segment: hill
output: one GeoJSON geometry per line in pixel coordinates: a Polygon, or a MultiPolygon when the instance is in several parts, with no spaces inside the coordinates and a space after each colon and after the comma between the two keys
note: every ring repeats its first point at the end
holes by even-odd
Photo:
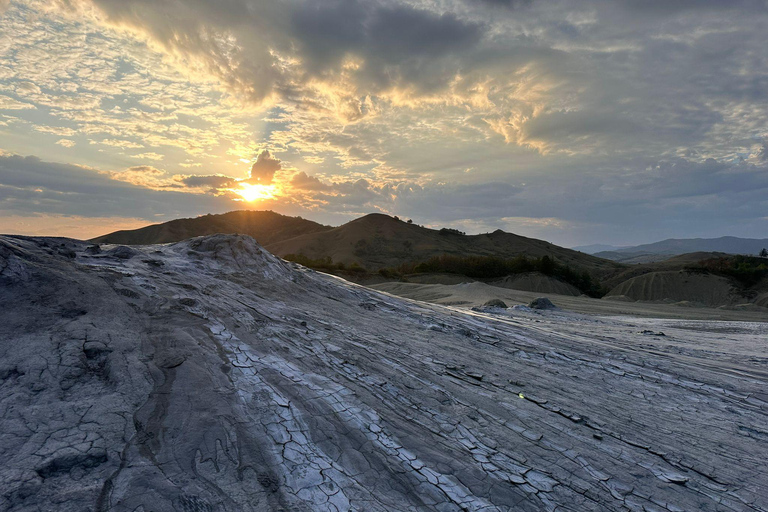
{"type": "Polygon", "coordinates": [[[738,289],[730,279],[720,276],[680,270],[681,271],[662,271],[652,272],[628,279],[609,291],[604,299],[622,299],[646,302],[686,302],[711,306],[721,306],[733,303],[745,303],[745,299],[739,300],[738,289]]]}
{"type": "Polygon", "coordinates": [[[350,511],[527,511],[724,510],[758,510],[768,499],[765,477],[768,374],[764,367],[764,324],[727,324],[587,317],[559,312],[469,312],[388,296],[275,258],[247,236],[215,235],[165,245],[97,248],[91,243],[65,239],[0,236],[0,458],[0,511],[350,511]]]}
{"type": "Polygon", "coordinates": [[[603,258],[626,263],[644,263],[663,260],[670,256],[696,252],[717,252],[729,254],[757,255],[764,248],[768,248],[768,239],[752,239],[727,236],[711,239],[696,238],[692,239],[669,239],[649,244],[606,250],[594,253],[594,255],[603,258]]]}
{"type": "Polygon", "coordinates": [[[593,244],[589,245],[585,245],[570,247],[574,250],[588,254],[595,254],[599,252],[614,251],[620,249],[626,248],[628,246],[616,246],[604,244],[593,244]]]}
{"type": "Polygon", "coordinates": [[[550,256],[563,264],[587,271],[599,278],[614,274],[625,268],[619,264],[555,245],[545,241],[529,238],[498,230],[488,234],[468,235],[449,229],[435,230],[408,223],[383,214],[369,214],[339,227],[265,245],[267,249],[274,254],[284,257],[293,254],[301,254],[316,260],[328,258],[347,265],[357,263],[369,270],[397,267],[405,263],[423,262],[431,258],[444,255],[465,257],[474,256],[492,256],[500,258],[513,258],[517,256],[536,257],[550,256]]]}
{"type": "Polygon", "coordinates": [[[663,260],[625,266],[622,270],[608,277],[603,283],[605,287],[612,288],[630,279],[653,272],[677,271],[686,269],[697,264],[701,261],[715,258],[726,257],[730,257],[727,254],[714,252],[696,252],[668,257],[663,260]]]}
{"type": "Polygon", "coordinates": [[[639,301],[687,302],[715,306],[743,305],[752,304],[765,307],[768,294],[768,260],[758,257],[714,253],[698,252],[675,256],[661,262],[633,265],[606,280],[603,284],[610,289],[605,298],[639,301]]]}
{"type": "Polygon", "coordinates": [[[242,210],[216,215],[206,215],[195,218],[179,219],[138,229],[118,231],[92,239],[91,242],[130,245],[143,245],[176,242],[199,236],[221,233],[242,234],[253,237],[262,244],[268,244],[310,233],[320,232],[332,228],[298,217],[285,216],[271,211],[256,211],[242,210]]]}

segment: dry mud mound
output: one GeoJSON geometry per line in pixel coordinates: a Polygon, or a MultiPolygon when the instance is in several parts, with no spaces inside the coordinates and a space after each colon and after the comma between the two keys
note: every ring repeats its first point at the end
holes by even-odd
{"type": "Polygon", "coordinates": [[[663,272],[653,272],[629,279],[614,288],[607,294],[606,299],[616,296],[638,301],[659,301],[680,302],[685,301],[710,306],[720,306],[732,303],[737,296],[736,290],[728,279],[720,276],[682,271],[665,271],[663,272]]]}
{"type": "Polygon", "coordinates": [[[283,262],[246,237],[217,235],[164,246],[144,246],[129,250],[68,240],[0,236],[0,510],[187,511],[406,511],[768,510],[765,470],[768,448],[765,357],[751,345],[753,326],[729,329],[727,352],[719,345],[719,336],[664,324],[664,342],[636,334],[638,327],[593,320],[577,323],[539,314],[542,322],[458,311],[390,297],[283,262]],[[696,348],[700,339],[707,341],[706,350],[696,348]]]}

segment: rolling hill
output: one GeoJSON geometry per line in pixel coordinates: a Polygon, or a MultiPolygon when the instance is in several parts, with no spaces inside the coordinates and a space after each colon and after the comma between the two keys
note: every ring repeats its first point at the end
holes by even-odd
{"type": "MultiPolygon", "coordinates": [[[[369,284],[386,279],[412,278],[417,281],[431,278],[404,271],[403,276],[380,277],[377,271],[423,262],[437,256],[514,258],[520,256],[531,258],[549,257],[579,272],[587,271],[592,278],[598,279],[608,297],[637,301],[686,301],[715,306],[745,302],[762,303],[766,286],[745,286],[729,278],[689,274],[700,261],[730,256],[724,252],[694,252],[678,255],[644,253],[633,261],[640,264],[628,265],[499,230],[486,234],[468,235],[452,229],[431,229],[381,214],[369,214],[338,227],[329,227],[301,218],[285,216],[269,211],[236,211],[220,215],[208,215],[192,219],[181,219],[130,231],[121,231],[93,239],[93,242],[132,245],[167,243],[215,233],[236,233],[251,235],[273,254],[291,259],[293,255],[301,255],[309,266],[315,266],[312,262],[333,262],[333,265],[316,267],[324,271],[339,274],[349,280],[369,284]],[[337,270],[340,263],[347,269],[357,265],[368,272],[337,270]]],[[[534,272],[480,281],[507,288],[565,295],[585,294],[557,277],[539,276],[534,272]]],[[[660,250],[682,250],[686,245],[679,240],[649,244],[660,250]]],[[[441,282],[448,278],[471,281],[476,279],[444,273],[434,278],[441,282]]],[[[609,253],[631,259],[637,253],[627,252],[635,247],[609,253]]],[[[745,240],[732,237],[718,239],[719,247],[731,240],[745,240]]],[[[732,242],[731,248],[743,247],[732,242]]],[[[760,245],[760,239],[749,243],[760,245]]]]}
{"type": "Polygon", "coordinates": [[[441,255],[470,256],[494,256],[504,258],[549,256],[564,264],[589,272],[599,279],[625,270],[622,265],[539,240],[521,236],[499,230],[487,234],[467,235],[448,229],[434,230],[381,214],[370,214],[334,228],[296,217],[285,216],[269,211],[236,211],[220,215],[207,215],[192,219],[180,219],[135,230],[120,231],[95,238],[91,242],[131,245],[142,245],[175,242],[198,236],[220,233],[233,233],[251,235],[273,254],[283,257],[294,254],[300,254],[315,260],[331,258],[333,262],[351,265],[356,263],[371,271],[398,266],[404,263],[419,262],[441,255]]]}
{"type": "Polygon", "coordinates": [[[624,267],[616,263],[568,249],[540,240],[529,238],[498,230],[487,234],[467,235],[449,229],[435,230],[408,223],[383,214],[370,214],[333,229],[308,234],[265,245],[268,250],[277,255],[302,254],[313,259],[331,258],[334,262],[357,263],[370,270],[397,266],[403,263],[424,261],[432,257],[441,255],[470,256],[494,256],[502,258],[513,258],[517,256],[537,257],[548,256],[564,264],[588,271],[597,277],[603,277],[621,271],[624,267]]]}
{"type": "Polygon", "coordinates": [[[305,234],[320,232],[332,228],[312,221],[296,217],[285,216],[271,211],[250,211],[240,210],[217,215],[206,215],[195,218],[179,219],[138,229],[118,231],[92,239],[91,242],[130,245],[144,245],[176,242],[199,236],[221,233],[233,233],[249,235],[264,245],[305,234]]]}

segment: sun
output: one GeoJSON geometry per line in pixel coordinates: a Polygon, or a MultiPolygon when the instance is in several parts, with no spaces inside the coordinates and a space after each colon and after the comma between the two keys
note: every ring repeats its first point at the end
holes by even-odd
{"type": "Polygon", "coordinates": [[[275,197],[276,187],[273,185],[266,185],[256,184],[240,183],[240,189],[234,189],[234,191],[242,197],[245,202],[253,202],[258,200],[271,199],[275,197]]]}

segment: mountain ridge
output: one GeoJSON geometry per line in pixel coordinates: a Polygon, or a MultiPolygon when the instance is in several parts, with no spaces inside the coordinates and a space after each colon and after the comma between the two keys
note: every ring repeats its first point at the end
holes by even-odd
{"type": "Polygon", "coordinates": [[[723,236],[716,238],[697,238],[683,239],[671,238],[652,243],[595,252],[593,255],[599,257],[625,263],[646,263],[660,261],[667,257],[697,252],[716,252],[737,255],[757,255],[761,249],[768,248],[768,239],[744,238],[729,236],[723,236]]]}

